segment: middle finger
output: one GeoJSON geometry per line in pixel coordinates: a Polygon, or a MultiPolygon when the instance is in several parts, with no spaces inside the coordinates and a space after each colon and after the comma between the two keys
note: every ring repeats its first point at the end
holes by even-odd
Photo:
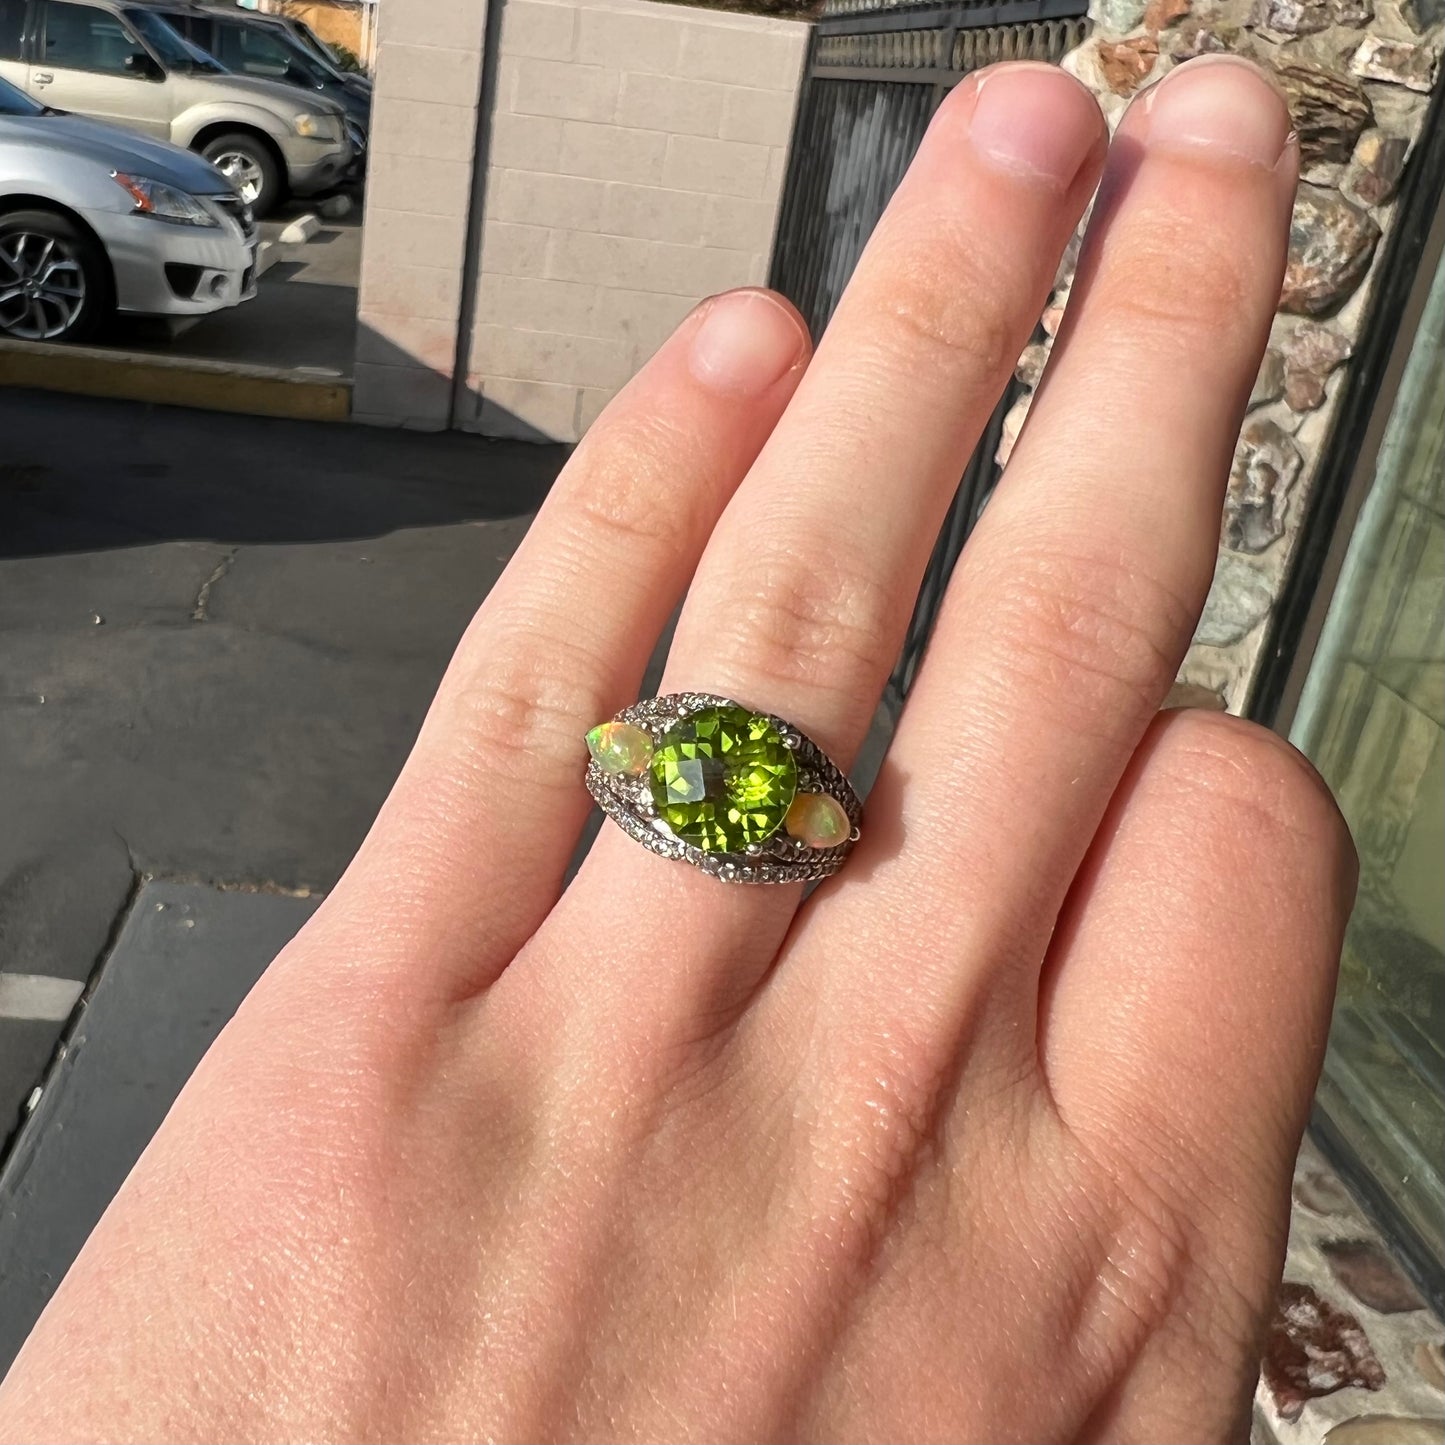
{"type": "MultiPolygon", "coordinates": [[[[898,651],[923,569],[963,467],[1042,308],[1058,258],[1094,187],[1108,139],[1094,99],[1072,78],[1051,66],[999,66],[964,82],[944,104],[874,235],[796,397],[713,535],[678,625],[663,690],[719,692],[794,722],[845,768],[863,739],[898,651]]],[[[734,888],[650,854],[608,828],[548,927],[565,939],[573,920],[585,920],[590,946],[585,962],[560,948],[551,974],[564,997],[616,988],[633,1016],[643,996],[650,1016],[690,1028],[696,1012],[724,1019],[749,993],[775,952],[799,897],[798,887],[734,888]],[[705,955],[680,974],[675,951],[651,947],[680,927],[705,955]]]]}

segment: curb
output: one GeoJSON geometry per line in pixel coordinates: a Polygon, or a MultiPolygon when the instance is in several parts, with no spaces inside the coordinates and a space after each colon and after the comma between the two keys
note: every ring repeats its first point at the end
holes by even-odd
{"type": "Polygon", "coordinates": [[[0,386],[45,390],[148,403],[303,420],[346,421],[350,416],[351,382],[312,376],[285,369],[228,364],[95,348],[0,340],[0,386]]]}

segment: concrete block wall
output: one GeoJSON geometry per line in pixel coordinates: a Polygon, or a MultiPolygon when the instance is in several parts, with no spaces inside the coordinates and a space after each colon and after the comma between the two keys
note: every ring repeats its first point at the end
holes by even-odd
{"type": "Polygon", "coordinates": [[[457,424],[490,435],[574,440],[690,308],[711,292],[766,281],[807,38],[806,26],[642,0],[503,0],[468,377],[469,401],[457,424]]]}
{"type": "Polygon", "coordinates": [[[360,422],[438,430],[451,425],[454,371],[473,194],[487,0],[386,0],[380,20],[359,298],[353,417],[360,422]]]}

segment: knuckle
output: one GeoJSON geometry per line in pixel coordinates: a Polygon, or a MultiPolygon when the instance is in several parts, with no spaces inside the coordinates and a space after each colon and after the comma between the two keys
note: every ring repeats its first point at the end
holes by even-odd
{"type": "Polygon", "coordinates": [[[1217,828],[1238,839],[1245,831],[1262,841],[1279,840],[1307,846],[1312,856],[1327,856],[1333,863],[1353,857],[1353,842],[1331,791],[1309,761],[1289,742],[1260,725],[1227,714],[1188,710],[1163,715],[1154,726],[1160,732],[1172,783],[1189,794],[1193,812],[1203,826],[1217,828]]]}
{"type": "Polygon", "coordinates": [[[695,465],[688,442],[672,422],[660,418],[650,418],[627,426],[624,439],[612,436],[579,459],[579,475],[568,501],[572,533],[590,550],[601,544],[632,556],[676,540],[680,513],[690,516],[697,510],[686,506],[692,489],[674,487],[669,479],[695,465]]]}
{"type": "Polygon", "coordinates": [[[1173,677],[1177,661],[1173,653],[1193,630],[1193,609],[1166,586],[1117,562],[1077,556],[1048,556],[1015,570],[999,587],[997,646],[1003,650],[1003,668],[1026,683],[1030,691],[1077,699],[1111,716],[1126,708],[1130,717],[1156,710],[1173,677]]]}
{"type": "Polygon", "coordinates": [[[889,668],[898,606],[889,589],[865,567],[836,558],[809,558],[796,551],[757,558],[729,589],[735,621],[722,648],[735,673],[789,689],[802,685],[826,694],[853,694],[889,668]]]}

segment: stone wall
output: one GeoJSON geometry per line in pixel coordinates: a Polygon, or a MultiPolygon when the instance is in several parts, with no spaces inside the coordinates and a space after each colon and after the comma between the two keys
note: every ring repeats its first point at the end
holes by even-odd
{"type": "MultiPolygon", "coordinates": [[[[1302,176],[1291,229],[1289,260],[1280,309],[1238,446],[1224,515],[1216,583],[1180,679],[1191,699],[1246,711],[1269,637],[1271,614],[1283,588],[1354,348],[1362,336],[1377,278],[1381,240],[1391,229],[1400,174],[1418,134],[1440,66],[1445,0],[1094,0],[1092,34],[1063,64],[1096,92],[1112,126],[1135,94],[1185,59],[1211,51],[1230,50],[1258,61],[1279,82],[1290,102],[1301,144],[1302,176]]],[[[1038,379],[1072,281],[1077,245],[1066,258],[1039,337],[1020,360],[1019,377],[1031,387],[1038,379]]],[[[1031,393],[1026,393],[1009,417],[1000,451],[1005,459],[1026,415],[1031,393]]]]}
{"type": "Polygon", "coordinates": [[[766,281],[808,36],[805,24],[640,0],[499,0],[498,45],[481,95],[488,0],[387,0],[383,13],[362,274],[354,416],[372,423],[471,429],[489,435],[573,441],[694,304],[715,291],[766,281]],[[465,358],[465,386],[453,384],[457,356],[465,358]],[[487,160],[478,186],[474,162],[480,148],[487,160]]]}

